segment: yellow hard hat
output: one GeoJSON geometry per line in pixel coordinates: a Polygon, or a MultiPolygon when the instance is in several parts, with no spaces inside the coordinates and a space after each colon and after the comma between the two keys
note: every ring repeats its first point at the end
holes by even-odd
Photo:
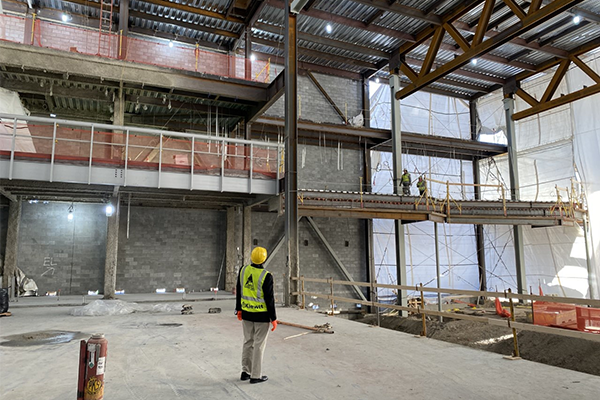
{"type": "Polygon", "coordinates": [[[252,250],[251,257],[251,262],[258,265],[262,264],[266,261],[267,257],[267,251],[265,248],[261,247],[257,247],[252,250]]]}

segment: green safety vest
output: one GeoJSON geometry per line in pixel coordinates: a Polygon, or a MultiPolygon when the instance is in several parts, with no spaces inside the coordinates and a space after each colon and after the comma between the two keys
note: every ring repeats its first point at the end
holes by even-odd
{"type": "Polygon", "coordinates": [[[425,180],[421,180],[423,181],[417,182],[417,187],[420,189],[425,189],[426,187],[426,185],[425,180]]]}
{"type": "Polygon", "coordinates": [[[401,178],[403,183],[406,182],[410,182],[410,174],[403,174],[401,178]]]}
{"type": "Polygon", "coordinates": [[[256,268],[251,265],[243,267],[240,273],[240,285],[242,289],[241,298],[241,302],[242,310],[248,312],[266,312],[267,310],[262,287],[265,279],[268,273],[268,270],[256,268]]]}

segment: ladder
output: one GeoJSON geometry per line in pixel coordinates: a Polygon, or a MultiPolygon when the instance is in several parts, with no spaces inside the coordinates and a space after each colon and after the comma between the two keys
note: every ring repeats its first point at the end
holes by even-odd
{"type": "Polygon", "coordinates": [[[112,45],[112,21],[114,0],[100,0],[100,17],[98,51],[98,56],[112,57],[111,49],[112,45]]]}

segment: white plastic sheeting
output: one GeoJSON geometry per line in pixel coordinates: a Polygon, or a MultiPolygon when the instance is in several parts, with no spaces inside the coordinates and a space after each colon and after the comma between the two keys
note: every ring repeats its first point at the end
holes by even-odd
{"type": "MultiPolygon", "coordinates": [[[[29,113],[22,105],[18,93],[0,88],[0,113],[19,115],[28,115],[29,113]]],[[[17,134],[20,136],[16,138],[14,143],[15,151],[26,152],[36,152],[35,147],[31,138],[26,136],[31,136],[29,129],[24,121],[18,121],[17,134]]],[[[13,144],[12,136],[13,132],[13,120],[0,120],[0,150],[11,151],[13,144]]]]}
{"type": "MultiPolygon", "coordinates": [[[[462,100],[423,92],[419,92],[401,102],[402,131],[466,139],[470,137],[469,105],[462,100]]],[[[445,287],[476,290],[479,286],[479,280],[474,227],[470,225],[452,225],[438,224],[440,270],[441,274],[440,286],[445,287]]],[[[434,225],[431,221],[404,225],[407,273],[407,284],[437,286],[434,225]]],[[[402,154],[402,165],[411,173],[413,181],[412,195],[419,193],[415,184],[419,174],[442,182],[473,183],[473,167],[470,161],[402,154]]],[[[373,224],[376,277],[379,283],[397,284],[394,220],[374,220],[373,224]]],[[[379,193],[393,193],[392,153],[372,151],[372,191],[379,193]]],[[[391,97],[389,86],[372,84],[371,103],[371,126],[388,129],[392,128],[390,115],[391,97]]],[[[473,189],[451,186],[451,196],[456,199],[473,199],[473,189]]],[[[432,196],[441,198],[446,196],[446,185],[430,182],[429,189],[432,196]]],[[[379,289],[379,295],[382,300],[396,298],[391,289],[379,289]]]]}
{"type": "Polygon", "coordinates": [[[70,314],[74,316],[100,316],[121,315],[125,315],[133,313],[146,312],[154,313],[167,312],[177,312],[181,311],[183,303],[146,304],[141,304],[123,301],[121,300],[96,300],[84,306],[76,307],[71,310],[70,314]]]}
{"type": "MultiPolygon", "coordinates": [[[[570,188],[572,180],[576,180],[579,173],[590,210],[590,232],[593,242],[591,263],[597,275],[600,271],[600,211],[597,207],[600,202],[600,118],[599,114],[600,96],[596,95],[517,122],[516,127],[520,199],[525,200],[557,201],[556,187],[570,188]]],[[[544,293],[580,297],[590,297],[583,227],[531,228],[525,227],[524,232],[524,250],[527,284],[537,293],[539,285],[544,293]]],[[[489,289],[516,289],[516,278],[512,227],[485,226],[487,279],[489,289]]],[[[496,92],[479,100],[480,140],[497,143],[506,143],[504,132],[506,125],[501,93],[496,92]]],[[[480,163],[481,183],[501,183],[508,188],[508,164],[506,155],[480,163]]],[[[557,90],[554,98],[592,84],[576,66],[569,71],[557,90]]],[[[523,84],[523,88],[534,97],[540,99],[553,75],[546,74],[523,84]]],[[[599,72],[600,66],[598,59],[588,59],[587,64],[599,72]]],[[[516,111],[528,108],[528,104],[517,98],[516,111]]],[[[596,291],[600,289],[597,282],[592,285],[596,291]]],[[[561,192],[562,197],[566,200],[566,192],[561,192]]],[[[489,193],[484,193],[484,198],[490,198],[489,193]]]]}

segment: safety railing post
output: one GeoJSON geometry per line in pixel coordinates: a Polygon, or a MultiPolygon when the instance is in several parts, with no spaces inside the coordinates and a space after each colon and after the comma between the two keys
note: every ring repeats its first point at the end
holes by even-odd
{"type": "MultiPolygon", "coordinates": [[[[520,357],[520,353],[518,344],[518,340],[516,328],[512,327],[513,338],[513,342],[514,346],[513,355],[516,359],[520,357]]],[[[512,292],[510,288],[508,289],[509,299],[510,304],[511,320],[513,322],[515,322],[515,313],[513,300],[511,294],[512,292]]]]}
{"type": "Polygon", "coordinates": [[[190,190],[193,190],[194,186],[194,173],[195,153],[195,139],[196,138],[192,137],[191,146],[192,147],[191,154],[191,160],[190,165],[191,163],[190,174],[190,190]]]}
{"type": "Polygon", "coordinates": [[[301,306],[302,309],[305,309],[305,283],[303,274],[300,278],[301,282],[301,297],[302,301],[301,306]]]}
{"type": "Polygon", "coordinates": [[[13,129],[11,141],[11,153],[10,157],[9,174],[9,180],[12,180],[13,175],[14,161],[16,142],[17,124],[17,120],[15,117],[13,120],[13,129]]]}
{"type": "Polygon", "coordinates": [[[161,132],[159,139],[159,158],[158,177],[158,188],[162,187],[161,186],[162,163],[163,141],[163,135],[161,132]]]}
{"type": "Polygon", "coordinates": [[[53,124],[53,132],[52,145],[51,156],[50,177],[50,182],[54,182],[53,181],[54,161],[55,157],[56,137],[57,133],[57,124],[55,121],[53,124]]]}
{"type": "Polygon", "coordinates": [[[426,337],[427,335],[426,317],[426,313],[424,311],[423,313],[425,306],[425,301],[424,296],[423,285],[424,284],[420,283],[420,290],[421,306],[422,326],[421,336],[426,337]]]}
{"type": "Polygon", "coordinates": [[[250,147],[250,158],[249,177],[249,193],[252,194],[253,173],[253,144],[251,144],[250,147]]]}
{"type": "Polygon", "coordinates": [[[89,159],[88,172],[88,184],[91,184],[92,170],[93,151],[94,135],[94,126],[93,124],[91,128],[90,141],[89,159]]]}
{"type": "Polygon", "coordinates": [[[334,297],[333,282],[333,277],[331,277],[329,278],[330,290],[331,309],[331,314],[333,317],[334,313],[334,302],[333,295],[334,297]]]}
{"type": "Polygon", "coordinates": [[[129,146],[129,139],[130,135],[129,134],[129,130],[126,130],[126,134],[125,153],[125,160],[124,179],[124,186],[127,186],[127,180],[128,166],[129,146]]]}
{"type": "Polygon", "coordinates": [[[226,150],[225,139],[221,140],[221,184],[220,191],[222,192],[224,191],[224,187],[225,167],[225,154],[226,150]]]}

